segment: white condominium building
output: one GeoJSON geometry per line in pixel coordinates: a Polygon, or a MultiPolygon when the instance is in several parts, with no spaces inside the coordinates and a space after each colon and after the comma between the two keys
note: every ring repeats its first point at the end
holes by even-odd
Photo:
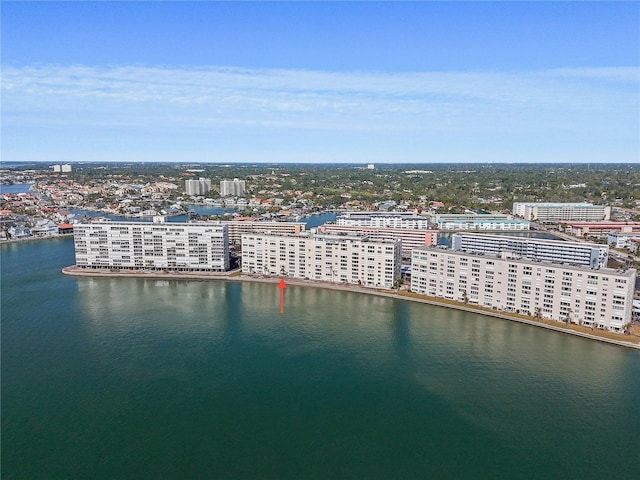
{"type": "Polygon", "coordinates": [[[575,221],[606,221],[610,219],[611,211],[611,206],[594,205],[590,203],[552,203],[530,202],[514,202],[513,207],[513,214],[521,217],[527,220],[542,222],[575,221]]]}
{"type": "Polygon", "coordinates": [[[525,220],[511,218],[509,215],[497,214],[443,214],[434,216],[438,229],[445,230],[510,230],[512,231],[529,230],[530,226],[530,222],[525,220]]]}
{"type": "Polygon", "coordinates": [[[231,196],[236,197],[245,197],[245,181],[235,178],[232,180],[224,180],[220,181],[220,196],[223,197],[231,196]]]}
{"type": "Polygon", "coordinates": [[[299,235],[247,234],[242,236],[242,273],[250,273],[274,275],[285,275],[296,278],[318,280],[332,282],[358,284],[374,287],[392,288],[400,277],[401,257],[401,241],[372,241],[367,236],[321,234],[312,232],[306,232],[299,235]]]}
{"type": "Polygon", "coordinates": [[[306,230],[306,223],[302,222],[287,222],[263,221],[252,219],[241,220],[221,221],[228,226],[230,244],[235,245],[241,244],[242,235],[248,233],[269,233],[285,235],[290,234],[300,234],[306,230]]]}
{"type": "Polygon", "coordinates": [[[571,266],[548,262],[503,258],[493,255],[471,254],[438,247],[421,247],[413,250],[411,276],[411,292],[476,304],[497,310],[520,313],[621,332],[631,318],[633,295],[636,271],[632,269],[624,271],[604,268],[595,270],[585,267],[571,266]]]}
{"type": "Polygon", "coordinates": [[[343,226],[332,224],[325,224],[318,228],[322,233],[337,234],[360,234],[367,235],[372,240],[379,240],[392,241],[398,239],[402,240],[402,251],[403,255],[410,256],[412,249],[419,246],[432,245],[437,245],[438,239],[438,232],[435,230],[430,230],[407,228],[366,227],[356,226],[343,226]]]}
{"type": "Polygon", "coordinates": [[[391,228],[428,229],[429,227],[428,219],[420,216],[413,212],[347,212],[336,217],[336,224],[340,226],[380,227],[391,228]]]}
{"type": "Polygon", "coordinates": [[[628,248],[632,245],[633,239],[640,239],[640,232],[635,233],[608,233],[607,240],[609,245],[615,248],[628,248]]]}
{"type": "Polygon", "coordinates": [[[229,269],[228,227],[219,223],[182,223],[164,222],[155,217],[154,222],[110,222],[76,223],[74,227],[76,266],[88,268],[171,270],[180,271],[223,272],[229,269]]]}
{"type": "Polygon", "coordinates": [[[185,181],[185,191],[187,195],[204,195],[211,191],[211,179],[199,178],[198,180],[192,179],[185,181]]]}
{"type": "Polygon", "coordinates": [[[476,253],[500,254],[507,251],[517,257],[561,263],[566,263],[587,266],[593,268],[603,268],[607,266],[609,247],[605,245],[536,238],[527,238],[504,235],[498,235],[474,233],[453,233],[451,241],[452,249],[476,253]]]}

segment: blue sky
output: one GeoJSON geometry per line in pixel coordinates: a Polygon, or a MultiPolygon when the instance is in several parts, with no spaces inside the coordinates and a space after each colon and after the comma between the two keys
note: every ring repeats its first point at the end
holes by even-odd
{"type": "Polygon", "coordinates": [[[312,162],[417,162],[640,162],[640,2],[45,2],[2,2],[2,161],[47,161],[312,162]]]}

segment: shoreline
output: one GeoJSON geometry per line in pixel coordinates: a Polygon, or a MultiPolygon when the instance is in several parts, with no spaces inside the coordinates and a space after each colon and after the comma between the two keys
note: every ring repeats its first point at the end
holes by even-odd
{"type": "Polygon", "coordinates": [[[69,238],[73,238],[73,232],[69,233],[44,236],[33,236],[22,238],[12,239],[0,240],[0,245],[7,244],[12,244],[16,243],[37,241],[41,240],[64,239],[69,238]]]}
{"type": "MultiPolygon", "coordinates": [[[[558,325],[549,324],[544,322],[508,314],[503,312],[493,311],[467,305],[449,302],[435,297],[418,296],[406,290],[385,290],[349,284],[336,284],[318,281],[289,278],[285,280],[288,285],[360,293],[448,308],[510,321],[589,339],[618,346],[640,350],[640,343],[618,339],[576,330],[558,325]]],[[[240,269],[221,273],[192,273],[129,271],[112,272],[107,269],[97,270],[85,270],[73,265],[62,269],[63,274],[71,276],[100,277],[127,278],[139,278],[173,280],[221,280],[226,281],[279,284],[280,277],[263,276],[242,274],[240,269]]],[[[617,335],[609,331],[610,335],[617,335]]]]}

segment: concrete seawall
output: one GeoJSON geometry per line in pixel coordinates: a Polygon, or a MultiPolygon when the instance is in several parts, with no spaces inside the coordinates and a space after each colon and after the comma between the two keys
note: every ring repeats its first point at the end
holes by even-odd
{"type": "MultiPolygon", "coordinates": [[[[286,283],[290,285],[360,293],[439,306],[516,322],[615,345],[640,350],[640,343],[602,336],[595,333],[582,332],[567,328],[509,315],[501,312],[496,312],[461,304],[457,304],[439,301],[434,298],[419,297],[408,295],[406,291],[385,290],[349,284],[335,284],[318,281],[286,278],[286,283]]],[[[173,272],[151,271],[111,271],[107,269],[100,270],[79,268],[74,265],[62,269],[63,274],[74,276],[153,279],[176,280],[211,280],[245,282],[253,282],[278,284],[280,277],[273,277],[243,274],[238,270],[221,273],[173,272]]]]}

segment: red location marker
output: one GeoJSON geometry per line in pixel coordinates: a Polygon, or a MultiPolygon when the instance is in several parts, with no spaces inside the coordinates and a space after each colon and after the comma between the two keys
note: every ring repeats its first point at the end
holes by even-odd
{"type": "Polygon", "coordinates": [[[280,290],[280,314],[284,313],[284,294],[286,286],[284,279],[281,279],[278,285],[278,287],[280,290]]]}

